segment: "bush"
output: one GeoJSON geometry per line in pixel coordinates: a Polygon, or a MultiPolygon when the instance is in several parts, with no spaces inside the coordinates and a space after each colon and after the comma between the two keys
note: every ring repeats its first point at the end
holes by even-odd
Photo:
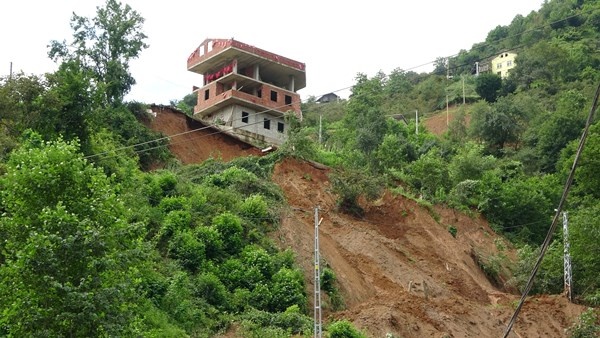
{"type": "Polygon", "coordinates": [[[177,197],[166,197],[161,200],[158,206],[161,211],[165,214],[168,214],[169,212],[179,210],[184,211],[189,209],[189,200],[185,197],[179,196],[177,197]]]}
{"type": "Polygon", "coordinates": [[[206,272],[198,275],[195,281],[195,285],[194,294],[198,297],[203,298],[208,303],[216,307],[221,308],[226,308],[228,301],[228,293],[226,288],[219,278],[219,277],[214,274],[210,272],[206,272]]]}
{"type": "Polygon", "coordinates": [[[205,260],[205,247],[203,242],[197,240],[190,230],[186,230],[181,232],[176,233],[169,244],[168,253],[169,256],[179,261],[183,267],[193,272],[197,271],[205,260]]]}
{"type": "Polygon", "coordinates": [[[328,335],[326,336],[329,338],[366,338],[365,334],[356,329],[352,323],[346,320],[339,320],[341,321],[336,321],[330,324],[327,328],[328,335]]]}
{"type": "Polygon", "coordinates": [[[213,218],[213,225],[218,232],[223,240],[223,247],[226,253],[233,255],[239,253],[243,244],[243,228],[241,224],[241,220],[236,216],[228,212],[227,212],[213,218]]]}
{"type": "Polygon", "coordinates": [[[296,305],[303,311],[306,307],[307,300],[304,288],[304,279],[302,273],[298,270],[294,269],[282,268],[273,276],[272,280],[273,284],[272,289],[272,296],[271,311],[283,311],[291,306],[296,305]]]}
{"type": "Polygon", "coordinates": [[[591,308],[588,309],[579,316],[579,322],[571,328],[569,338],[581,338],[596,337],[600,336],[600,318],[595,310],[591,308]]]}
{"type": "Polygon", "coordinates": [[[349,212],[359,216],[363,214],[363,210],[358,203],[358,197],[363,196],[369,200],[373,200],[379,197],[383,189],[383,180],[380,176],[367,174],[363,170],[355,169],[348,169],[348,170],[332,172],[329,176],[332,186],[333,192],[338,195],[338,205],[342,211],[349,212]]]}
{"type": "Polygon", "coordinates": [[[457,228],[451,225],[449,226],[448,227],[448,231],[455,239],[457,235],[457,228]]]}

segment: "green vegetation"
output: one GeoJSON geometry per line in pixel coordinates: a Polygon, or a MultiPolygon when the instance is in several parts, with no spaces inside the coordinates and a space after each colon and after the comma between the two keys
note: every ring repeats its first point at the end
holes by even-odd
{"type": "MultiPolygon", "coordinates": [[[[600,55],[595,53],[600,36],[600,4],[596,1],[548,1],[526,17],[516,16],[509,26],[497,26],[484,41],[448,60],[440,57],[432,74],[396,70],[371,76],[358,74],[349,99],[320,105],[313,97],[303,104],[304,120],[287,117],[291,125],[288,143],[270,155],[182,166],[173,160],[162,137],[139,122],[147,118],[144,103],[123,101],[135,82],[127,64],[146,48],[142,17],[128,6],[109,0],[92,18],[72,16],[73,38],[70,43],[51,42],[50,57],[60,63],[56,72],[42,76],[17,74],[0,82],[0,336],[95,336],[206,337],[233,328],[246,337],[312,335],[305,281],[292,252],[278,250],[266,234],[277,228],[286,201],[280,189],[269,180],[275,163],[289,156],[330,165],[331,190],[338,196],[339,210],[361,217],[363,200],[379,198],[385,188],[413,197],[440,221],[432,206],[437,203],[484,215],[495,230],[519,249],[519,261],[514,266],[514,286],[523,287],[558,203],[600,76],[600,55]],[[506,50],[517,52],[516,67],[507,78],[471,76],[471,65],[506,50]],[[451,105],[461,104],[445,136],[432,135],[423,125],[415,126],[414,110],[428,116],[446,105],[446,96],[451,105]],[[160,162],[168,169],[145,171],[160,162]],[[405,120],[392,118],[401,112],[405,120]]],[[[600,176],[600,122],[595,117],[568,202],[575,301],[591,306],[600,306],[600,176]]],[[[537,277],[533,292],[555,293],[562,292],[562,234],[558,230],[537,277]]],[[[500,285],[508,280],[504,241],[494,256],[473,252],[474,258],[490,278],[500,285]]],[[[322,282],[333,310],[344,308],[332,266],[323,270],[322,282]]],[[[597,313],[587,311],[571,335],[579,337],[598,332],[597,313]]],[[[327,325],[329,337],[361,337],[365,336],[345,320],[327,325]]],[[[196,99],[189,95],[173,103],[188,114],[196,99]]],[[[447,230],[455,237],[458,230],[450,225],[447,230]]]]}

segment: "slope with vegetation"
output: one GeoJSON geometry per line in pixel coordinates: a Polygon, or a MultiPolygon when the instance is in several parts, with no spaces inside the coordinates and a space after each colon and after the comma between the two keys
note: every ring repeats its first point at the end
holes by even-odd
{"type": "MultiPolygon", "coordinates": [[[[41,76],[19,74],[0,80],[0,336],[143,336],[156,337],[207,336],[282,337],[313,334],[311,317],[313,208],[319,204],[324,212],[322,277],[327,333],[330,337],[391,336],[499,336],[526,281],[557,204],[600,78],[600,6],[597,1],[548,1],[539,10],[491,31],[485,41],[447,60],[440,59],[431,75],[395,70],[390,74],[358,75],[349,100],[318,105],[312,97],[304,104],[305,120],[293,122],[287,144],[263,157],[237,157],[227,162],[203,156],[195,161],[186,147],[167,147],[168,140],[139,121],[151,124],[144,104],[122,100],[134,83],[127,66],[146,47],[142,16],[127,5],[110,0],[91,19],[73,15],[71,44],[52,42],[49,56],[60,63],[57,72],[41,76]],[[517,51],[517,67],[506,80],[490,75],[473,78],[470,73],[472,63],[505,50],[517,51]],[[418,110],[429,117],[446,104],[446,93],[456,113],[442,137],[429,132],[405,114],[406,122],[389,116],[418,110]]],[[[562,297],[562,233],[556,233],[539,272],[530,297],[514,331],[525,336],[584,337],[598,334],[599,277],[600,203],[599,189],[600,128],[596,118],[593,122],[568,201],[575,306],[562,297]]],[[[214,137],[209,145],[223,152],[237,148],[214,137]]],[[[190,96],[175,102],[183,111],[188,108],[190,96]]]]}

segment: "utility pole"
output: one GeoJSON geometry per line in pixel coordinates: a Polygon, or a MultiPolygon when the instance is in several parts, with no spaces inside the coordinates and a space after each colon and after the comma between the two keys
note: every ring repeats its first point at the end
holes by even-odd
{"type": "Polygon", "coordinates": [[[12,78],[13,68],[13,64],[11,60],[10,64],[9,75],[9,80],[13,79],[12,78]]]}
{"type": "Polygon", "coordinates": [[[416,124],[415,123],[416,127],[416,135],[418,135],[418,126],[419,122],[418,117],[418,110],[415,110],[416,124]]]}
{"type": "Polygon", "coordinates": [[[449,71],[449,57],[447,60],[447,77],[446,96],[446,113],[447,113],[446,117],[447,127],[449,124],[449,103],[448,86],[448,82],[450,78],[449,71]]]}
{"type": "Polygon", "coordinates": [[[478,76],[479,76],[479,62],[475,62],[476,70],[476,71],[475,75],[478,76]]]}
{"type": "Polygon", "coordinates": [[[462,88],[463,100],[463,104],[464,106],[466,102],[465,95],[465,86],[464,75],[461,75],[462,83],[462,88]]]}
{"type": "Polygon", "coordinates": [[[319,140],[319,144],[322,144],[322,114],[320,114],[319,119],[319,136],[318,134],[319,140]]]}
{"type": "Polygon", "coordinates": [[[570,252],[570,245],[568,235],[568,219],[567,212],[563,210],[563,230],[564,252],[564,287],[568,300],[572,303],[572,270],[570,252]]]}
{"type": "Polygon", "coordinates": [[[322,319],[321,306],[320,283],[320,264],[319,241],[319,233],[318,229],[320,224],[323,219],[319,220],[319,208],[318,205],[315,209],[314,219],[315,225],[314,258],[315,273],[314,282],[314,338],[322,338],[322,319]]]}

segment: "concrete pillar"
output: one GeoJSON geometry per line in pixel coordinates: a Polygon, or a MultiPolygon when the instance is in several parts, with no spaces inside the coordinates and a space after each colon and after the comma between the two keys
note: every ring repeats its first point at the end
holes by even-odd
{"type": "Polygon", "coordinates": [[[254,65],[254,72],[253,76],[255,80],[260,81],[260,69],[259,64],[255,64],[257,65],[254,65]]]}
{"type": "Polygon", "coordinates": [[[290,79],[289,86],[288,90],[294,92],[295,92],[295,77],[292,75],[290,75],[290,79]]]}

